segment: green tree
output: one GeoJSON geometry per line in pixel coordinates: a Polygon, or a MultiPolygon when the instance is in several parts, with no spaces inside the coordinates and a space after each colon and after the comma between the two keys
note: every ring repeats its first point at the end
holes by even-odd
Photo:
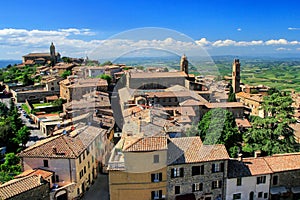
{"type": "Polygon", "coordinates": [[[108,85],[110,84],[112,79],[111,76],[110,76],[106,74],[101,74],[100,76],[96,76],[102,79],[105,79],[107,81],[108,85]]]}
{"type": "Polygon", "coordinates": [[[293,118],[294,110],[292,106],[291,107],[293,101],[291,97],[283,93],[278,92],[268,96],[264,97],[264,101],[262,107],[267,115],[263,118],[257,117],[253,119],[252,126],[253,126],[244,136],[245,145],[242,150],[251,154],[257,150],[261,150],[263,155],[270,155],[280,153],[288,153],[297,151],[296,144],[294,136],[294,131],[289,125],[294,123],[297,121],[293,118]]]}
{"type": "Polygon", "coordinates": [[[109,66],[114,64],[110,61],[106,61],[99,66],[107,66],[108,65],[109,66]]]}
{"type": "Polygon", "coordinates": [[[30,132],[27,126],[24,125],[21,129],[19,129],[17,133],[15,138],[14,138],[16,143],[21,144],[22,144],[22,147],[26,147],[26,144],[29,140],[30,136],[30,132]]]}
{"type": "Polygon", "coordinates": [[[233,92],[233,88],[234,87],[230,86],[230,90],[228,96],[228,100],[226,101],[231,102],[237,102],[235,93],[233,92]]]}
{"type": "Polygon", "coordinates": [[[64,71],[61,75],[61,77],[65,79],[66,78],[68,78],[66,77],[71,75],[71,71],[69,70],[64,71]]]}
{"type": "Polygon", "coordinates": [[[13,177],[21,172],[20,158],[18,157],[13,153],[7,153],[5,156],[5,161],[4,163],[0,165],[0,182],[5,182],[10,180],[14,178],[13,177]]]}
{"type": "Polygon", "coordinates": [[[5,104],[1,102],[0,103],[0,116],[3,117],[7,116],[9,111],[9,110],[5,104]]]}
{"type": "Polygon", "coordinates": [[[29,77],[29,76],[26,72],[23,76],[22,80],[23,84],[23,85],[27,86],[28,85],[33,85],[34,83],[34,81],[30,78],[29,77]]]}
{"type": "Polygon", "coordinates": [[[200,137],[204,144],[224,144],[227,150],[230,154],[232,158],[237,156],[237,150],[241,145],[242,140],[242,136],[238,129],[236,125],[235,119],[232,113],[225,109],[217,108],[218,109],[213,109],[208,112],[204,115],[202,119],[199,123],[198,126],[200,137]]]}
{"type": "Polygon", "coordinates": [[[72,61],[73,60],[69,57],[62,57],[62,60],[66,63],[71,63],[72,61]]]}

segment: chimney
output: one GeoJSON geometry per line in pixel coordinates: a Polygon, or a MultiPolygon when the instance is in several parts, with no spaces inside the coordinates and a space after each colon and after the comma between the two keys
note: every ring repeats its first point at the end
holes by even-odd
{"type": "Polygon", "coordinates": [[[258,150],[254,152],[254,157],[256,158],[261,156],[261,152],[262,151],[258,150]]]}
{"type": "Polygon", "coordinates": [[[52,148],[52,152],[53,154],[57,154],[57,148],[53,146],[52,148]]]}
{"type": "Polygon", "coordinates": [[[243,160],[242,155],[240,152],[238,155],[238,159],[236,159],[240,162],[244,161],[243,160]]]}

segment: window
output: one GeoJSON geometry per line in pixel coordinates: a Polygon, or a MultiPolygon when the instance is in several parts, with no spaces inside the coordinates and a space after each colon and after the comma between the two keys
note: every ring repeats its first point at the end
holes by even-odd
{"type": "Polygon", "coordinates": [[[258,198],[262,198],[263,194],[263,192],[259,192],[258,194],[258,198]]]}
{"type": "Polygon", "coordinates": [[[90,162],[88,160],[88,168],[90,168],[90,162]]]}
{"type": "Polygon", "coordinates": [[[84,166],[84,175],[86,172],[86,166],[84,166]]]}
{"type": "Polygon", "coordinates": [[[212,189],[215,189],[223,187],[222,186],[222,181],[220,180],[216,180],[218,181],[213,181],[212,184],[212,189]]]}
{"type": "Polygon", "coordinates": [[[273,176],[273,185],[277,185],[278,183],[278,176],[273,176]]]}
{"type": "Polygon", "coordinates": [[[204,165],[200,165],[202,166],[192,166],[192,176],[199,175],[201,174],[202,176],[204,173],[204,165]]]}
{"type": "Polygon", "coordinates": [[[151,182],[158,182],[162,181],[162,173],[154,173],[156,174],[151,174],[151,182]]]}
{"type": "Polygon", "coordinates": [[[264,198],[267,199],[268,197],[268,193],[264,193],[264,198]]]}
{"type": "Polygon", "coordinates": [[[192,191],[194,192],[198,191],[202,191],[203,189],[203,183],[194,183],[192,186],[192,191]]]}
{"type": "Polygon", "coordinates": [[[80,180],[82,178],[84,174],[83,171],[84,170],[81,170],[79,176],[80,174],[80,180]]]}
{"type": "Polygon", "coordinates": [[[180,194],[180,186],[175,186],[175,194],[180,194]]]}
{"type": "Polygon", "coordinates": [[[157,199],[161,199],[162,197],[162,190],[158,190],[156,191],[152,191],[151,194],[151,199],[154,199],[152,200],[157,199]]]}
{"type": "Polygon", "coordinates": [[[79,157],[79,163],[81,163],[81,154],[79,157]]]}
{"type": "Polygon", "coordinates": [[[89,155],[90,151],[90,146],[88,146],[87,151],[87,155],[89,155]]]}
{"type": "Polygon", "coordinates": [[[153,158],[153,163],[159,163],[159,155],[154,155],[153,158]]]}
{"type": "Polygon", "coordinates": [[[55,177],[55,181],[58,182],[59,182],[59,176],[57,174],[55,177]]]}
{"type": "Polygon", "coordinates": [[[92,163],[94,163],[94,156],[92,156],[92,163]]]}
{"type": "Polygon", "coordinates": [[[182,168],[172,168],[171,171],[171,178],[179,177],[183,177],[184,175],[184,169],[182,168]]]}
{"type": "Polygon", "coordinates": [[[266,183],[266,176],[259,176],[261,177],[257,177],[257,184],[261,184],[266,183]]]}
{"type": "Polygon", "coordinates": [[[212,173],[221,172],[225,171],[224,170],[224,163],[214,163],[216,164],[212,164],[212,173]]]}
{"type": "Polygon", "coordinates": [[[235,185],[240,186],[242,185],[242,179],[243,178],[239,177],[237,179],[237,184],[235,185]]]}
{"type": "Polygon", "coordinates": [[[43,163],[44,167],[49,167],[48,162],[48,160],[43,160],[43,163]]]}
{"type": "Polygon", "coordinates": [[[85,158],[85,150],[82,155],[83,155],[83,161],[85,158]]]}
{"type": "Polygon", "coordinates": [[[241,199],[241,193],[236,193],[238,194],[233,194],[233,198],[234,200],[237,199],[241,199]]]}

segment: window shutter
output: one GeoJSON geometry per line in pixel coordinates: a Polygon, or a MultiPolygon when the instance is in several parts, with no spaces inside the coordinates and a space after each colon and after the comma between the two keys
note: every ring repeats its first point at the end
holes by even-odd
{"type": "Polygon", "coordinates": [[[184,175],[184,168],[180,168],[180,177],[183,177],[184,175]]]}
{"type": "Polygon", "coordinates": [[[154,199],[155,195],[155,191],[151,191],[151,199],[154,199]]]}
{"type": "Polygon", "coordinates": [[[162,198],[162,190],[159,190],[159,198],[162,198]]]}
{"type": "Polygon", "coordinates": [[[203,183],[200,183],[199,188],[200,191],[203,191],[203,183]]]}
{"type": "Polygon", "coordinates": [[[257,178],[257,184],[259,184],[260,183],[259,178],[258,176],[257,178]]]}
{"type": "Polygon", "coordinates": [[[222,181],[219,181],[219,188],[222,188],[222,181]]]}
{"type": "Polygon", "coordinates": [[[174,178],[174,168],[172,168],[171,171],[171,178],[174,178]]]}
{"type": "Polygon", "coordinates": [[[155,176],[155,174],[151,174],[151,182],[154,182],[155,176]]]}
{"type": "Polygon", "coordinates": [[[162,173],[159,173],[159,181],[162,181],[162,173]]]}
{"type": "Polygon", "coordinates": [[[212,173],[216,172],[215,171],[215,164],[212,164],[212,173]]]}
{"type": "Polygon", "coordinates": [[[192,184],[192,192],[195,192],[195,184],[192,184]]]}
{"type": "Polygon", "coordinates": [[[200,172],[202,176],[204,173],[204,165],[202,165],[201,168],[201,172],[200,172]]]}
{"type": "Polygon", "coordinates": [[[224,163],[221,163],[221,170],[220,168],[221,172],[224,172],[224,163]]]}

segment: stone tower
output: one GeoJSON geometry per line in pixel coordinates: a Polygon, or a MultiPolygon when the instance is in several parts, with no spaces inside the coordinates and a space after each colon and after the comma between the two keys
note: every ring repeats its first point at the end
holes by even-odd
{"type": "Polygon", "coordinates": [[[180,65],[180,71],[184,71],[188,76],[188,61],[186,55],[185,57],[185,53],[181,58],[180,65]]]}
{"type": "Polygon", "coordinates": [[[240,64],[239,59],[234,59],[233,65],[232,68],[232,82],[233,92],[236,93],[240,92],[240,64]]]}
{"type": "Polygon", "coordinates": [[[51,64],[54,65],[56,64],[56,58],[55,51],[55,47],[53,43],[53,41],[50,46],[50,50],[51,64]]]}

